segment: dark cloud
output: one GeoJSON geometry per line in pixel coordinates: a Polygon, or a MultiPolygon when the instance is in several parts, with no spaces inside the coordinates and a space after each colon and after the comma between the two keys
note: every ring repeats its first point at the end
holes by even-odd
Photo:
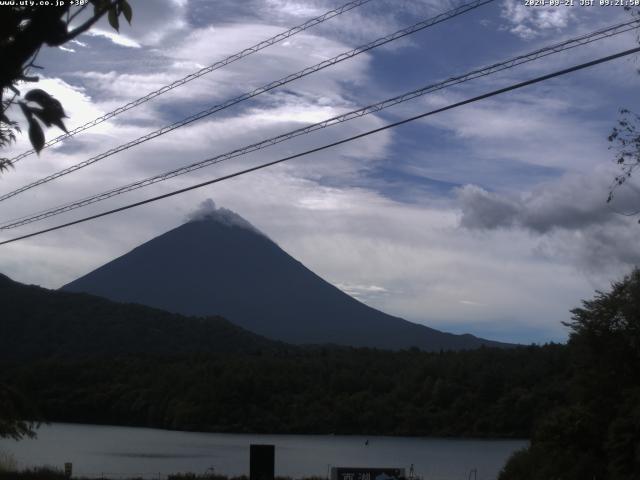
{"type": "Polygon", "coordinates": [[[461,226],[470,229],[494,229],[502,227],[509,227],[514,224],[521,209],[521,205],[516,200],[507,198],[494,193],[489,192],[477,186],[471,185],[466,185],[457,190],[458,199],[462,207],[463,214],[461,220],[461,226]]]}
{"type": "Polygon", "coordinates": [[[618,211],[629,211],[640,205],[640,196],[621,191],[610,205],[607,201],[610,176],[602,172],[597,172],[590,176],[584,175],[566,176],[555,182],[546,184],[532,190],[525,195],[508,195],[490,192],[476,185],[465,185],[456,192],[462,211],[461,226],[471,229],[491,229],[516,226],[543,234],[556,229],[571,230],[580,230],[592,226],[614,225],[622,223],[627,224],[624,216],[619,216],[618,211]]]}
{"type": "Polygon", "coordinates": [[[627,212],[640,206],[640,195],[631,188],[619,192],[611,204],[606,202],[611,177],[601,171],[597,171],[592,175],[576,175],[564,177],[558,181],[535,189],[525,195],[509,195],[489,192],[475,185],[467,185],[457,190],[457,198],[462,211],[460,226],[470,230],[525,229],[540,237],[540,242],[534,253],[542,257],[569,260],[584,271],[595,272],[627,266],[640,265],[640,245],[636,240],[640,228],[635,218],[618,214],[622,211],[627,212]]]}

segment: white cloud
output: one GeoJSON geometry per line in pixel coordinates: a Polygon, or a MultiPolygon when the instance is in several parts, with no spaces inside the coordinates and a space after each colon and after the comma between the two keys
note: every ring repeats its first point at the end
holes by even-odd
{"type": "Polygon", "coordinates": [[[503,4],[502,13],[502,17],[508,21],[510,31],[522,38],[527,39],[532,39],[541,35],[547,30],[553,30],[558,31],[566,28],[575,16],[575,8],[567,6],[540,6],[528,7],[518,0],[505,0],[503,4]]]}
{"type": "Polygon", "coordinates": [[[299,17],[315,17],[323,14],[325,10],[316,5],[299,1],[277,0],[267,0],[266,5],[270,8],[277,10],[280,13],[288,16],[299,17]]]}
{"type": "Polygon", "coordinates": [[[262,233],[238,214],[230,210],[223,207],[217,207],[214,201],[210,198],[203,201],[194,211],[187,215],[186,221],[191,222],[195,222],[207,220],[213,220],[228,226],[234,226],[250,230],[262,234],[262,233]]]}
{"type": "MultiPolygon", "coordinates": [[[[131,48],[139,48],[143,46],[149,46],[156,47],[171,39],[175,36],[179,37],[187,27],[186,15],[187,7],[185,0],[155,0],[151,1],[137,2],[133,6],[133,18],[130,26],[121,15],[119,32],[115,31],[108,22],[106,15],[93,28],[84,34],[92,36],[98,35],[111,40],[114,44],[131,48]]],[[[83,21],[83,16],[75,20],[79,23],[83,21]]]]}
{"type": "Polygon", "coordinates": [[[115,44],[123,47],[134,48],[142,48],[141,44],[127,36],[111,31],[95,28],[88,31],[84,35],[103,37],[111,40],[115,44]]]}

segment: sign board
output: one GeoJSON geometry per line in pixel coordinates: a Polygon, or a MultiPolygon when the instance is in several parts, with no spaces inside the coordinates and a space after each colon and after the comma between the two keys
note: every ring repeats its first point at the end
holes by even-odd
{"type": "Polygon", "coordinates": [[[68,479],[69,478],[72,476],[72,464],[73,463],[67,462],[65,463],[64,464],[64,469],[65,475],[68,479]]]}
{"type": "Polygon", "coordinates": [[[331,470],[331,480],[400,480],[405,478],[405,468],[389,468],[341,467],[333,467],[331,470]]]}

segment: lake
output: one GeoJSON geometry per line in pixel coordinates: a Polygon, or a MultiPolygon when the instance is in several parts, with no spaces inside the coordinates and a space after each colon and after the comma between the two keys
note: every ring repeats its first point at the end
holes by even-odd
{"type": "Polygon", "coordinates": [[[0,450],[14,455],[21,468],[47,465],[62,468],[65,462],[73,462],[73,476],[99,477],[103,475],[112,477],[137,476],[160,479],[171,473],[182,472],[206,473],[211,468],[217,473],[232,475],[249,474],[249,444],[274,444],[276,451],[276,475],[298,478],[312,475],[326,477],[330,466],[405,467],[409,473],[410,464],[414,464],[416,474],[427,480],[468,480],[471,469],[477,469],[477,480],[494,480],[511,453],[527,445],[527,440],[492,440],[359,436],[230,434],[179,432],[154,429],[55,423],[40,427],[37,439],[20,441],[0,440],[0,450]]]}

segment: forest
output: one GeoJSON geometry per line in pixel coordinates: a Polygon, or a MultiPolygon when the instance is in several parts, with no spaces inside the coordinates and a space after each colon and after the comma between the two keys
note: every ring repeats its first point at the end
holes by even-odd
{"type": "Polygon", "coordinates": [[[4,362],[0,364],[0,381],[14,386],[34,400],[44,419],[58,421],[144,426],[197,431],[295,433],[468,436],[487,437],[528,437],[537,417],[564,401],[567,357],[565,348],[557,345],[504,350],[483,348],[475,351],[430,353],[414,350],[395,352],[368,349],[320,348],[249,354],[203,354],[168,357],[133,355],[115,358],[70,359],[48,358],[30,362],[4,362]]]}

